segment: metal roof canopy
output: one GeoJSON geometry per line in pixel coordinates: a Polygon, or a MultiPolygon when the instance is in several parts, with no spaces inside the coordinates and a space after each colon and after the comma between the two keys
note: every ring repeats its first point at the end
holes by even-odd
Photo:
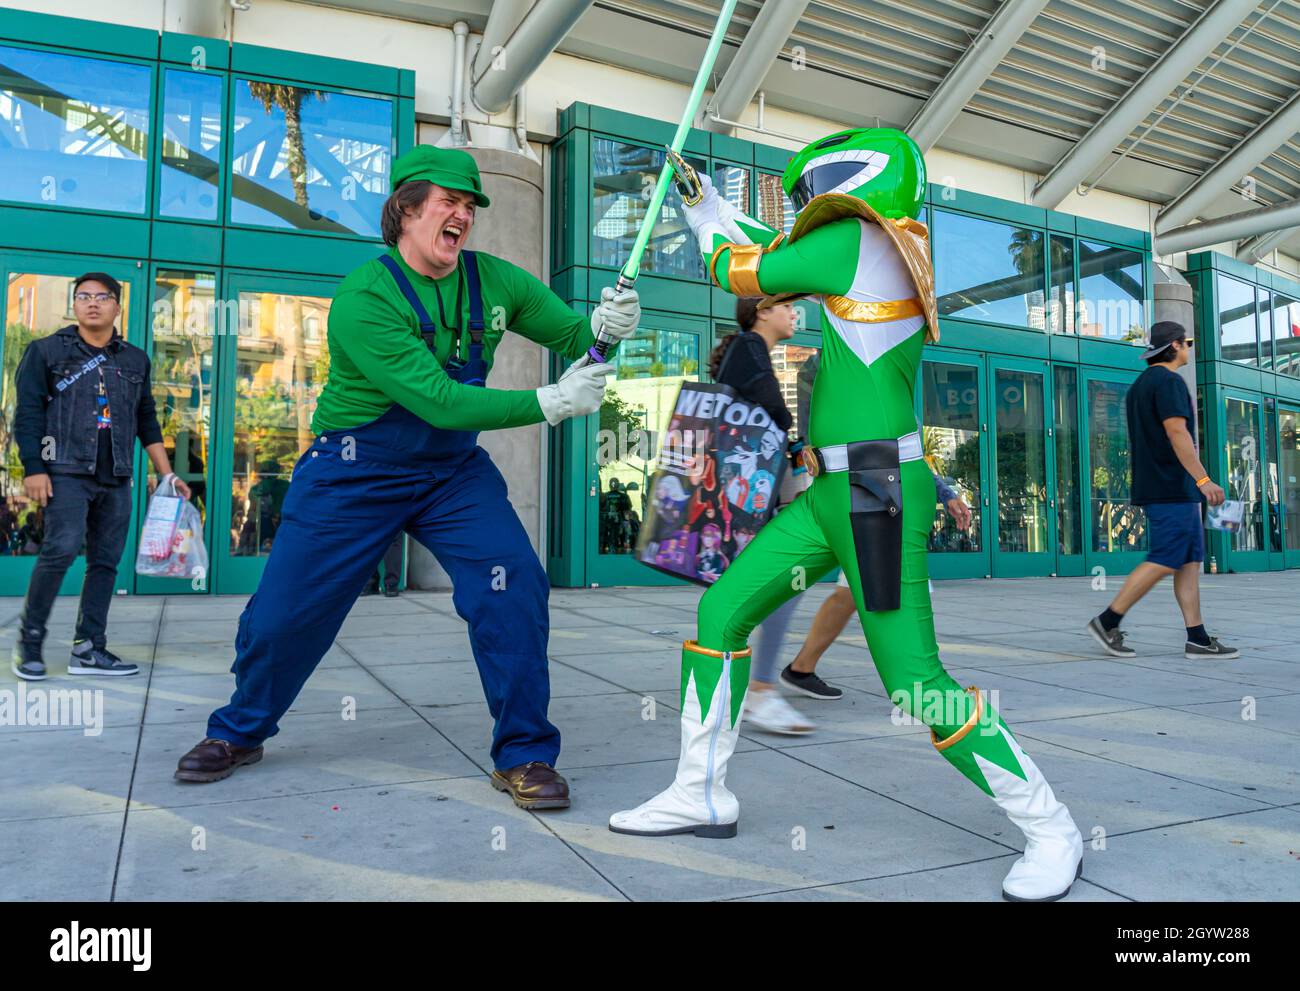
{"type": "MultiPolygon", "coordinates": [[[[1067,194],[1079,179],[1102,173],[1094,187],[1162,204],[1185,197],[1201,218],[1214,220],[1247,207],[1231,171],[1252,160],[1250,200],[1265,207],[1300,199],[1300,147],[1293,134],[1267,149],[1291,115],[1288,106],[1300,90],[1300,0],[1048,0],[987,75],[957,64],[976,62],[981,35],[1016,8],[1040,5],[1036,0],[808,0],[782,48],[796,52],[807,71],[795,72],[783,57],[759,59],[767,104],[853,126],[880,123],[904,128],[912,120],[936,146],[1049,177],[1035,199],[1043,206],[1059,186],[1067,194]],[[973,78],[979,85],[946,126],[943,119],[973,78]],[[1219,37],[1213,38],[1205,24],[1216,24],[1219,37]],[[1087,161],[1078,179],[1070,174],[1087,161]]],[[[718,12],[719,0],[596,0],[558,45],[560,51],[688,83],[718,12]]],[[[314,0],[321,3],[448,25],[453,3],[476,28],[487,20],[487,0],[314,0]]],[[[719,65],[729,66],[764,5],[761,0],[740,0],[719,65]]],[[[743,95],[756,68],[739,67],[733,96],[743,95]]],[[[1300,230],[1281,245],[1300,258],[1300,230]]],[[[1160,222],[1170,227],[1187,207],[1179,206],[1160,222]]]]}

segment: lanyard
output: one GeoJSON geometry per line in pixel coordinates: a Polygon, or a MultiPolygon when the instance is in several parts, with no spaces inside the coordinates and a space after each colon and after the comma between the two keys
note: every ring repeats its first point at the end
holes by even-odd
{"type": "Polygon", "coordinates": [[[436,281],[432,282],[438,305],[440,324],[445,328],[454,332],[454,352],[457,359],[461,358],[463,327],[463,311],[462,306],[465,280],[461,274],[459,260],[456,271],[458,276],[455,309],[456,324],[452,324],[447,320],[442,297],[436,281]]]}

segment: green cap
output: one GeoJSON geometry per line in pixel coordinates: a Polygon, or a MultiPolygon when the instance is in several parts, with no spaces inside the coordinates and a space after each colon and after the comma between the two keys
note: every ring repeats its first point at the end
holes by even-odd
{"type": "Polygon", "coordinates": [[[472,193],[479,207],[488,207],[491,201],[483,192],[477,163],[472,156],[463,150],[419,145],[400,156],[393,162],[391,174],[391,186],[394,191],[403,183],[414,180],[429,181],[445,188],[472,193]]]}

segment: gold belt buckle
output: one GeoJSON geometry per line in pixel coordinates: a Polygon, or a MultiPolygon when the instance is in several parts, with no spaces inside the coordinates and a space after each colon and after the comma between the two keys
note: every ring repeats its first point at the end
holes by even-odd
{"type": "Polygon", "coordinates": [[[815,449],[810,446],[806,446],[800,453],[802,463],[810,478],[814,478],[818,476],[821,470],[818,458],[815,453],[815,449]]]}

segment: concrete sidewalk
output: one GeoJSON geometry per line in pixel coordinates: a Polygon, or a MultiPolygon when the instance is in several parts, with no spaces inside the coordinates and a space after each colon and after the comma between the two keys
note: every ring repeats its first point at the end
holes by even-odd
{"type": "MultiPolygon", "coordinates": [[[[803,739],[744,732],[727,781],[743,802],[740,836],[730,841],[619,836],[605,829],[610,812],[637,804],[670,783],[678,754],[678,644],[694,633],[696,589],[613,589],[552,592],[552,718],[565,736],[560,766],[574,789],[571,810],[533,815],[517,809],[485,780],[491,726],[464,629],[445,593],[361,599],[259,764],[215,785],[182,786],[171,778],[177,759],[204,735],[206,716],[231,694],[232,640],[244,597],[120,597],[113,604],[110,647],[145,670],[128,679],[70,679],[64,673],[76,602],[58,601],[45,654],[54,675],[41,689],[103,689],[104,724],[99,736],[78,727],[0,726],[0,899],[86,900],[399,899],[622,899],[994,900],[1023,839],[993,804],[934,753],[923,726],[896,725],[856,621],[827,655],[820,672],[847,693],[841,702],[795,701],[820,727],[803,739]]],[[[1114,592],[1093,591],[1088,579],[995,580],[935,583],[942,657],[958,681],[997,691],[1000,709],[1092,843],[1070,900],[1300,899],[1300,574],[1205,577],[1203,587],[1209,628],[1243,649],[1239,661],[1186,661],[1182,656],[1183,629],[1167,583],[1125,623],[1138,659],[1104,658],[1082,628],[1114,592]]],[[[4,665],[0,694],[19,691],[7,662],[20,601],[0,600],[4,665]]],[[[829,586],[807,593],[794,624],[792,653],[829,586]]]]}

